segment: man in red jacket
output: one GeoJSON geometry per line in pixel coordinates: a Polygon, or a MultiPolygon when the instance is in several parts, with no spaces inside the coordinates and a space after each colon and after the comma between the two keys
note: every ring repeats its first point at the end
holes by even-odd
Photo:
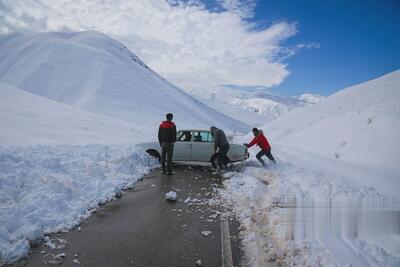
{"type": "Polygon", "coordinates": [[[268,141],[264,135],[262,131],[256,128],[253,128],[252,131],[255,137],[254,138],[249,144],[243,144],[249,148],[256,144],[261,148],[261,151],[256,154],[256,158],[265,168],[266,164],[265,162],[261,157],[265,155],[275,164],[276,164],[276,162],[271,153],[271,147],[268,141]]]}
{"type": "Polygon", "coordinates": [[[165,115],[167,120],[162,122],[159,127],[158,137],[162,152],[161,154],[161,158],[162,174],[173,175],[172,168],[172,161],[174,145],[176,141],[176,126],[172,121],[173,117],[173,113],[169,113],[165,115]],[[165,162],[167,158],[167,171],[165,168],[165,162]]]}

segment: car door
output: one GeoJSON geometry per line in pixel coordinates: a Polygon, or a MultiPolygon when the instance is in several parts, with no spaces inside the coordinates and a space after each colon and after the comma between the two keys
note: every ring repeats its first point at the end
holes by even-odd
{"type": "Polygon", "coordinates": [[[214,150],[213,149],[214,144],[213,141],[213,137],[209,131],[195,131],[193,132],[192,141],[193,139],[192,146],[192,161],[197,161],[206,162],[210,161],[211,158],[214,150]]]}
{"type": "Polygon", "coordinates": [[[180,161],[190,161],[192,157],[192,141],[191,143],[192,137],[191,139],[192,133],[189,131],[178,131],[177,134],[177,140],[175,144],[174,149],[173,160],[180,161]]]}

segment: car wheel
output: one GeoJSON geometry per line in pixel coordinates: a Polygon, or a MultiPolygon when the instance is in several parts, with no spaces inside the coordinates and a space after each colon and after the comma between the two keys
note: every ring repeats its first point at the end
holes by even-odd
{"type": "Polygon", "coordinates": [[[160,162],[161,161],[161,157],[159,153],[157,153],[159,152],[153,149],[150,149],[146,151],[149,155],[154,157],[158,159],[157,160],[160,162]]]}

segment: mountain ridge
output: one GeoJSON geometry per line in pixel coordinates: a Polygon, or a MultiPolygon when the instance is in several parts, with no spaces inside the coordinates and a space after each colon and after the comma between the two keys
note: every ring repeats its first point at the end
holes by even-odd
{"type": "Polygon", "coordinates": [[[113,118],[150,127],[156,128],[167,112],[174,112],[175,120],[181,127],[207,127],[214,125],[226,129],[231,132],[246,132],[251,127],[240,121],[236,120],[209,107],[175,86],[156,73],[121,43],[110,38],[106,35],[95,31],[84,31],[86,32],[67,33],[12,34],[0,36],[0,57],[4,60],[0,61],[0,81],[4,83],[44,97],[92,112],[113,118]],[[146,121],[140,120],[145,117],[146,121]]]}

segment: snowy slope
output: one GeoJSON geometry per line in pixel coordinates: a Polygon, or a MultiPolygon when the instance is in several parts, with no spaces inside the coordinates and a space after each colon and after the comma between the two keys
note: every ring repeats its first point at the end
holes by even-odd
{"type": "Polygon", "coordinates": [[[353,177],[359,177],[358,182],[372,185],[376,188],[393,195],[397,194],[393,186],[400,185],[400,168],[398,162],[400,158],[400,70],[375,79],[340,91],[316,105],[293,111],[278,119],[267,124],[262,127],[273,144],[277,144],[289,154],[296,154],[297,158],[306,158],[305,153],[310,157],[310,163],[314,165],[332,165],[332,169],[341,170],[353,177]]]}
{"type": "Polygon", "coordinates": [[[253,110],[249,110],[238,106],[221,102],[214,101],[207,99],[197,98],[202,102],[209,106],[218,111],[248,124],[253,127],[257,127],[263,125],[266,121],[270,121],[276,118],[269,114],[261,114],[253,110]]]}
{"type": "Polygon", "coordinates": [[[311,105],[316,104],[325,98],[324,96],[313,94],[304,94],[297,97],[295,98],[300,99],[298,100],[302,101],[307,105],[311,105]]]}
{"type": "MultiPolygon", "coordinates": [[[[271,265],[296,266],[400,266],[400,243],[399,226],[400,196],[398,190],[400,186],[400,168],[397,162],[400,156],[400,71],[396,71],[371,81],[345,89],[325,99],[316,105],[295,110],[261,127],[272,145],[272,152],[278,163],[274,165],[269,162],[267,168],[262,168],[254,155],[260,150],[254,147],[250,149],[251,157],[240,172],[225,173],[224,187],[220,191],[224,204],[231,208],[240,224],[239,228],[245,259],[250,266],[267,266],[271,265]]],[[[239,142],[249,142],[252,134],[237,138],[239,142]]]]}
{"type": "Polygon", "coordinates": [[[82,110],[29,93],[14,87],[8,86],[0,83],[0,145],[52,144],[88,144],[99,143],[108,144],[137,142],[147,137],[149,129],[131,124],[126,122],[114,120],[109,118],[82,110]]]}
{"type": "Polygon", "coordinates": [[[86,31],[75,33],[55,33],[23,34],[17,33],[0,36],[0,81],[38,95],[70,105],[117,119],[134,123],[139,126],[147,126],[156,128],[167,112],[174,112],[178,128],[185,127],[204,128],[214,124],[230,131],[248,131],[249,127],[243,123],[229,117],[210,108],[168,82],[150,69],[122,44],[96,31],[86,31]]]}
{"type": "MultiPolygon", "coordinates": [[[[260,118],[264,117],[264,124],[293,110],[303,107],[313,105],[324,99],[324,96],[313,94],[306,94],[299,96],[284,96],[268,91],[255,91],[255,92],[229,88],[219,87],[221,88],[215,89],[211,92],[201,92],[193,91],[192,93],[196,94],[202,102],[204,102],[213,107],[223,112],[225,110],[220,108],[221,105],[230,105],[240,110],[241,109],[257,114],[260,118]]],[[[246,113],[244,113],[242,117],[246,117],[246,113]]]]}

